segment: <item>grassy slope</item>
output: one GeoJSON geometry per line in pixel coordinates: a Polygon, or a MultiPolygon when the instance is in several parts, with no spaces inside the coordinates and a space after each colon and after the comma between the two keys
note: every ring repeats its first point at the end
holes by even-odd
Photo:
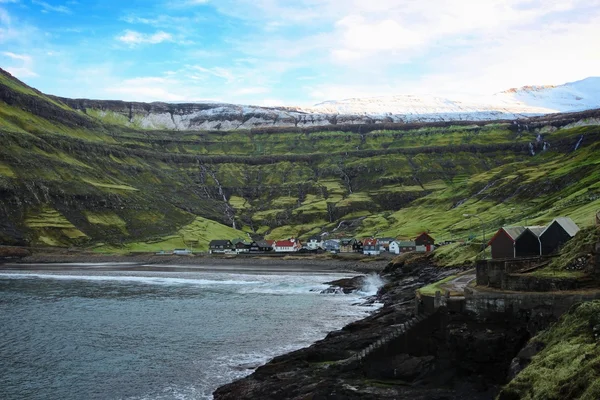
{"type": "MultiPolygon", "coordinates": [[[[201,216],[221,225],[209,228],[213,234],[231,238],[246,234],[226,229],[233,224],[232,212],[237,228],[271,238],[298,236],[303,238],[326,231],[336,235],[412,237],[427,229],[438,239],[481,238],[480,221],[465,219],[463,213],[478,213],[483,220],[486,239],[503,223],[545,223],[558,215],[569,215],[582,225],[591,225],[594,212],[600,207],[600,185],[595,177],[600,175],[599,126],[560,129],[544,135],[552,149],[532,157],[526,147],[536,137],[536,132],[517,132],[508,124],[439,127],[427,126],[401,131],[377,131],[366,134],[343,132],[287,133],[142,131],[99,121],[93,128],[67,127],[0,102],[0,191],[7,201],[0,205],[0,242],[65,245],[105,242],[105,249],[158,250],[175,244],[185,229],[196,232],[200,243],[211,238],[195,229],[201,216]],[[53,218],[27,225],[28,215],[44,215],[45,209],[53,209],[74,227],[53,227],[53,218]],[[587,139],[578,151],[570,151],[582,133],[587,139]]],[[[477,250],[449,247],[445,257],[450,260],[475,257],[477,250]]],[[[11,88],[46,102],[45,96],[11,81],[11,88]]]]}
{"type": "Polygon", "coordinates": [[[573,307],[567,314],[563,315],[558,323],[535,337],[532,341],[542,344],[543,350],[533,357],[531,364],[517,375],[503,390],[498,399],[503,400],[554,400],[570,399],[593,400],[600,398],[600,301],[593,301],[580,304],[573,307]]]}

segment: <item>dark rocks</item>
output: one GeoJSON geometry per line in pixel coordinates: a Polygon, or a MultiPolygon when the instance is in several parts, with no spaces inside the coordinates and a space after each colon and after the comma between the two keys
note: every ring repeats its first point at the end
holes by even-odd
{"type": "Polygon", "coordinates": [[[377,368],[370,371],[371,374],[381,379],[391,379],[404,381],[408,383],[413,382],[424,377],[433,371],[435,367],[435,356],[412,356],[405,353],[391,356],[389,362],[381,363],[377,364],[377,368]]]}
{"type": "Polygon", "coordinates": [[[364,276],[359,276],[351,278],[346,278],[324,283],[330,285],[330,287],[320,292],[323,294],[340,293],[348,294],[360,289],[363,285],[364,281],[364,276]]]}

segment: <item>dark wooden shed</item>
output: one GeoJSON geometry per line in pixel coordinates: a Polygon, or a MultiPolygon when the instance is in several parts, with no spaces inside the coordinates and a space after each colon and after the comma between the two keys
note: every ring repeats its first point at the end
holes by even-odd
{"type": "Polygon", "coordinates": [[[580,229],[571,218],[565,217],[561,217],[554,219],[540,235],[540,239],[542,246],[542,254],[545,255],[551,254],[558,250],[562,245],[575,236],[580,229]]]}
{"type": "Polygon", "coordinates": [[[435,239],[428,234],[429,233],[423,232],[415,239],[415,242],[416,246],[430,246],[435,244],[435,239]]]}
{"type": "Polygon", "coordinates": [[[515,257],[533,257],[541,255],[541,243],[539,237],[542,231],[546,228],[542,226],[536,226],[532,227],[527,227],[518,237],[515,241],[515,257]]]}
{"type": "Polygon", "coordinates": [[[515,258],[515,242],[519,235],[525,231],[525,227],[521,226],[516,227],[501,227],[488,243],[491,248],[491,254],[493,259],[515,258]]]}

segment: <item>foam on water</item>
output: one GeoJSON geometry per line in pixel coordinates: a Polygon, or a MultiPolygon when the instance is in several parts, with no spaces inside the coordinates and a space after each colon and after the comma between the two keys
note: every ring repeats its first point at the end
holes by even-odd
{"type": "Polygon", "coordinates": [[[360,289],[361,294],[371,296],[377,294],[378,290],[386,283],[384,279],[379,275],[374,273],[371,273],[364,278],[362,286],[360,289]]]}

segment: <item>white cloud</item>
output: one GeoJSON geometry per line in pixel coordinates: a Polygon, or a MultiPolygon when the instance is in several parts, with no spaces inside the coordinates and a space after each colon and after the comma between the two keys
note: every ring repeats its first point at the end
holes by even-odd
{"type": "Polygon", "coordinates": [[[32,57],[26,54],[18,54],[11,52],[2,52],[0,54],[6,58],[10,59],[14,61],[20,62],[20,66],[14,66],[10,65],[5,67],[6,70],[13,75],[19,78],[23,78],[34,77],[39,76],[33,70],[33,61],[32,57]]]}
{"type": "Polygon", "coordinates": [[[34,0],[32,0],[32,3],[38,5],[42,7],[42,12],[55,12],[69,14],[71,13],[71,11],[68,7],[61,5],[58,6],[52,5],[44,1],[34,0]]]}
{"type": "Polygon", "coordinates": [[[135,46],[141,44],[158,44],[164,42],[172,42],[174,37],[170,34],[163,31],[158,31],[152,34],[145,34],[135,31],[130,30],[126,30],[119,36],[116,39],[131,46],[135,46]]]}
{"type": "Polygon", "coordinates": [[[209,74],[219,78],[224,79],[228,83],[233,83],[236,79],[236,77],[232,71],[228,69],[221,67],[206,68],[199,66],[193,66],[192,69],[199,71],[203,73],[209,74]]]}

